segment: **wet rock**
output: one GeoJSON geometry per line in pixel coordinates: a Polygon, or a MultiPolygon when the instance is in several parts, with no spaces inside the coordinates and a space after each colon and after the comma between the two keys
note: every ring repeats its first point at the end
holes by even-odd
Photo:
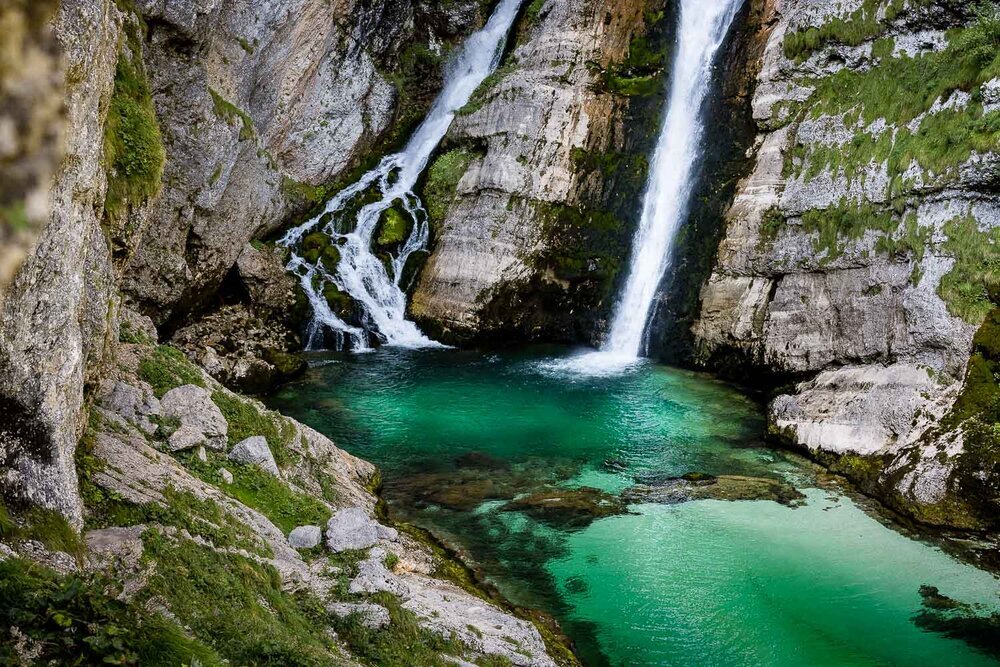
{"type": "Polygon", "coordinates": [[[322,531],[320,526],[307,525],[309,526],[298,526],[289,533],[288,540],[291,547],[298,549],[310,549],[320,544],[322,537],[322,531]]]}
{"type": "Polygon", "coordinates": [[[252,436],[236,444],[230,452],[227,458],[238,463],[257,466],[269,474],[280,478],[280,471],[271,452],[266,439],[262,436],[252,436]]]}
{"type": "Polygon", "coordinates": [[[578,528],[587,526],[594,520],[627,512],[626,505],[617,497],[595,488],[587,487],[578,488],[553,488],[513,500],[503,507],[503,511],[520,511],[540,521],[558,526],[578,528]]]}
{"type": "Polygon", "coordinates": [[[356,550],[369,548],[373,546],[380,540],[396,540],[399,533],[394,529],[383,526],[376,521],[361,507],[353,507],[337,511],[328,522],[326,532],[326,545],[332,552],[337,553],[348,550],[356,550]]]}
{"type": "Polygon", "coordinates": [[[215,451],[224,451],[227,443],[228,424],[220,409],[215,405],[208,390],[194,385],[185,385],[168,391],[160,401],[163,416],[178,419],[181,427],[173,435],[186,431],[176,439],[176,444],[171,443],[171,449],[189,448],[200,444],[215,451]]]}
{"type": "Polygon", "coordinates": [[[628,467],[628,463],[620,459],[613,458],[609,458],[602,463],[602,467],[606,470],[612,472],[620,472],[625,471],[628,467]]]}
{"type": "Polygon", "coordinates": [[[327,611],[333,615],[342,618],[358,613],[362,626],[374,630],[382,629],[390,624],[390,616],[388,610],[380,605],[368,602],[358,603],[332,603],[327,606],[327,611]]]}
{"type": "Polygon", "coordinates": [[[793,507],[806,497],[788,483],[774,479],[732,475],[721,475],[717,477],[701,473],[689,473],[681,477],[669,479],[657,484],[640,484],[623,491],[622,500],[627,503],[658,503],[673,504],[695,500],[710,499],[734,501],[743,500],[770,500],[793,507]]]}

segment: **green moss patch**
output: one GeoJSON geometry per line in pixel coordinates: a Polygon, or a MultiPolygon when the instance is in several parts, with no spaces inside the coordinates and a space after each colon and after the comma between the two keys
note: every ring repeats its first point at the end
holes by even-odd
{"type": "Polygon", "coordinates": [[[148,83],[140,55],[141,51],[137,40],[130,40],[130,47],[122,49],[117,63],[112,98],[105,124],[104,159],[108,174],[108,187],[105,202],[105,215],[114,220],[121,220],[128,206],[140,204],[160,192],[166,155],[148,83]]]}
{"type": "Polygon", "coordinates": [[[61,514],[53,510],[37,507],[33,507],[17,515],[12,515],[4,505],[0,502],[0,539],[11,542],[26,540],[34,540],[42,543],[48,550],[63,552],[75,556],[78,560],[82,559],[85,549],[79,535],[61,514]]]}
{"type": "Polygon", "coordinates": [[[436,633],[421,627],[415,614],[402,608],[399,599],[389,593],[380,593],[372,596],[372,600],[386,608],[390,616],[390,625],[383,629],[373,630],[366,627],[360,614],[354,614],[335,620],[335,627],[340,637],[349,647],[353,653],[371,664],[381,667],[409,667],[413,665],[432,667],[452,667],[456,661],[445,658],[442,654],[460,657],[468,650],[460,641],[447,639],[436,633]]]}
{"type": "Polygon", "coordinates": [[[256,136],[252,118],[245,112],[227,100],[212,88],[208,88],[213,102],[213,107],[216,115],[230,125],[240,125],[240,131],[239,137],[241,142],[251,140],[256,136]]]}
{"type": "Polygon", "coordinates": [[[73,574],[63,577],[46,568],[16,558],[0,561],[0,597],[4,602],[0,607],[0,664],[23,664],[15,648],[19,642],[11,632],[15,628],[28,639],[30,645],[42,652],[35,658],[34,664],[87,665],[107,664],[173,667],[197,664],[207,667],[224,664],[218,654],[203,643],[187,635],[177,623],[160,614],[114,599],[119,586],[108,579],[73,574]]]}
{"type": "Polygon", "coordinates": [[[436,158],[430,168],[422,192],[422,200],[432,223],[438,225],[442,224],[447,215],[448,210],[455,196],[457,186],[472,162],[478,155],[470,149],[464,148],[456,148],[443,153],[436,158]]]}
{"type": "MultiPolygon", "coordinates": [[[[834,43],[856,46],[874,38],[883,33],[888,25],[896,18],[907,4],[907,0],[864,0],[862,6],[845,18],[834,18],[821,26],[790,32],[786,35],[783,46],[786,57],[800,61],[807,59],[812,53],[829,44],[834,43]]],[[[929,4],[930,0],[908,0],[909,7],[914,8],[929,4]]]]}
{"type": "Polygon", "coordinates": [[[307,235],[302,239],[300,247],[301,257],[312,264],[316,264],[321,258],[328,273],[334,271],[340,260],[340,251],[329,235],[321,231],[317,231],[307,235]]]}
{"type": "Polygon", "coordinates": [[[150,384],[156,397],[160,398],[170,390],[183,385],[191,384],[201,387],[206,387],[202,373],[195,365],[190,362],[180,349],[168,345],[159,345],[151,353],[141,360],[138,370],[139,377],[150,384]]]}
{"type": "Polygon", "coordinates": [[[408,213],[394,206],[384,211],[376,229],[374,236],[376,248],[386,249],[401,246],[409,236],[412,230],[413,223],[408,213]]]}
{"type": "Polygon", "coordinates": [[[943,227],[947,238],[941,248],[955,259],[954,267],[941,279],[938,292],[947,305],[950,313],[972,323],[981,323],[993,307],[989,293],[1000,285],[1000,227],[986,231],[980,230],[972,215],[950,221],[943,227]]]}

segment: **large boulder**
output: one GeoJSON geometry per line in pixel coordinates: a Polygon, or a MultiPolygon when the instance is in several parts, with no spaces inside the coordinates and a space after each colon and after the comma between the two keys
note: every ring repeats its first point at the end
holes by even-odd
{"type": "Polygon", "coordinates": [[[212,400],[211,393],[206,389],[193,385],[183,385],[167,392],[160,401],[162,413],[165,418],[179,420],[179,428],[170,436],[169,443],[171,450],[178,451],[201,445],[216,451],[225,451],[227,443],[228,424],[220,409],[212,400]]]}
{"type": "Polygon", "coordinates": [[[229,459],[238,463],[257,466],[266,472],[276,477],[280,477],[280,471],[266,440],[263,436],[252,436],[235,445],[229,454],[229,459]]]}
{"type": "Polygon", "coordinates": [[[297,527],[291,531],[288,537],[289,545],[297,549],[310,549],[319,545],[322,539],[322,532],[320,526],[309,525],[307,526],[301,526],[297,527]]]}
{"type": "Polygon", "coordinates": [[[383,526],[373,519],[363,508],[353,507],[337,511],[327,523],[326,540],[327,547],[336,554],[341,551],[367,549],[373,546],[380,540],[395,540],[398,536],[398,532],[394,529],[383,526]]]}

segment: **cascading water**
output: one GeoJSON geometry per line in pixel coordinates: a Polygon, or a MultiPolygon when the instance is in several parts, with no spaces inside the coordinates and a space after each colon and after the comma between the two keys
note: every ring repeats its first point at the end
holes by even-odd
{"type": "Polygon", "coordinates": [[[334,333],[341,348],[348,340],[353,351],[369,350],[368,331],[386,344],[412,348],[440,346],[423,334],[414,323],[405,319],[406,298],[400,283],[406,263],[413,252],[425,248],[430,233],[427,215],[419,199],[412,191],[433,152],[447,131],[457,110],[466,104],[475,90],[498,65],[510,29],[523,0],[502,0],[483,29],[471,35],[446,71],[444,87],[427,116],[401,152],[383,158],[378,165],[329,201],[323,213],[288,232],[280,243],[293,250],[288,269],[298,276],[313,309],[313,317],[307,331],[307,348],[315,348],[323,339],[326,331],[334,333]],[[412,229],[396,256],[389,255],[385,262],[372,252],[372,237],[384,214],[394,206],[412,222],[412,229]],[[298,247],[303,237],[318,227],[335,243],[339,259],[334,266],[325,266],[323,256],[309,262],[298,247]],[[334,313],[323,291],[328,285],[348,294],[363,310],[363,326],[352,326],[334,313]],[[377,187],[379,200],[365,204],[348,220],[359,201],[377,187]]]}
{"type": "Polygon", "coordinates": [[[676,52],[666,113],[652,162],[638,230],[634,236],[632,258],[624,290],[617,304],[610,332],[601,350],[602,355],[622,361],[634,359],[642,352],[644,333],[657,289],[669,265],[673,241],[688,211],[698,163],[702,149],[704,131],[702,109],[710,89],[713,64],[718,51],[725,39],[742,0],[682,0],[676,52]]]}

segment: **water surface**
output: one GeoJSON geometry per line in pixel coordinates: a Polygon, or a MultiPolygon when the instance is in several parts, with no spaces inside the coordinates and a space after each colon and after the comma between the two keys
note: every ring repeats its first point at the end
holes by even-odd
{"type": "Polygon", "coordinates": [[[933,545],[909,538],[887,527],[833,487],[817,484],[817,469],[797,457],[763,447],[761,406],[731,387],[693,373],[642,362],[623,374],[587,378],[562,369],[563,350],[538,349],[498,354],[443,350],[407,351],[385,350],[367,355],[315,357],[308,375],[270,400],[273,406],[323,431],[344,448],[381,466],[392,515],[425,527],[457,547],[513,602],[546,610],[558,618],[588,665],[973,665],[996,664],[964,642],[920,629],[912,620],[922,609],[921,585],[937,586],[941,593],[984,612],[996,609],[1000,588],[994,576],[956,560],[933,545]],[[693,472],[775,478],[793,485],[805,495],[801,502],[699,500],[670,505],[646,503],[630,506],[627,514],[573,523],[504,509],[513,496],[558,488],[591,487],[616,495],[639,481],[652,483],[693,472]]]}

